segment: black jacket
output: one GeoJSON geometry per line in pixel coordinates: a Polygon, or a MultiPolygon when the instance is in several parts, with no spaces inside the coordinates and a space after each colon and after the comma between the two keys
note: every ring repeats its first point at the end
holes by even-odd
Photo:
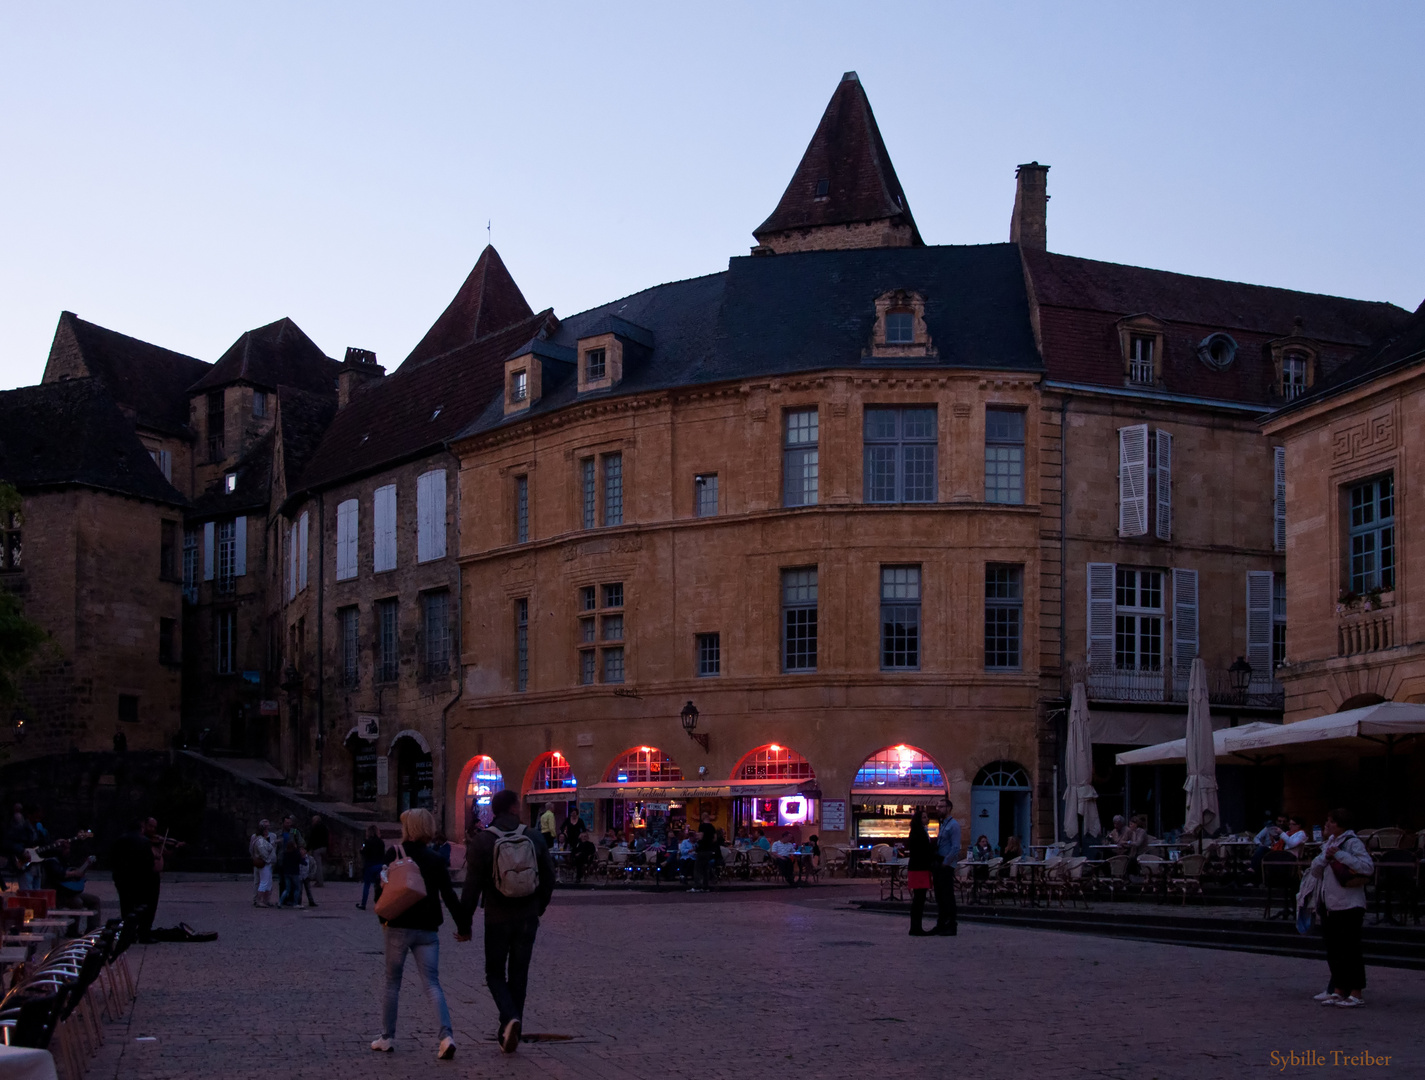
{"type": "Polygon", "coordinates": [[[936,859],[936,848],[930,839],[925,824],[913,822],[910,830],[908,848],[909,846],[908,871],[927,871],[934,868],[936,859]]]}
{"type": "MultiPolygon", "coordinates": [[[[539,871],[539,885],[531,896],[519,898],[506,897],[496,888],[493,875],[493,856],[496,838],[488,829],[478,833],[467,846],[467,873],[462,898],[471,916],[483,897],[486,922],[516,922],[543,915],[552,895],[555,877],[553,862],[543,837],[536,828],[527,826],[525,830],[535,847],[539,871]]],[[[495,819],[490,826],[506,833],[516,829],[522,824],[513,814],[506,814],[495,819]]]]}
{"type": "Polygon", "coordinates": [[[469,936],[471,926],[471,913],[456,894],[446,865],[424,845],[406,841],[401,844],[406,856],[414,860],[419,868],[426,887],[426,896],[394,919],[380,921],[387,926],[404,929],[435,930],[442,926],[443,918],[440,905],[443,898],[456,924],[458,935],[469,936]]]}
{"type": "Polygon", "coordinates": [[[363,869],[368,867],[381,865],[385,862],[386,850],[384,842],[380,838],[368,837],[363,843],[361,850],[363,869]]]}

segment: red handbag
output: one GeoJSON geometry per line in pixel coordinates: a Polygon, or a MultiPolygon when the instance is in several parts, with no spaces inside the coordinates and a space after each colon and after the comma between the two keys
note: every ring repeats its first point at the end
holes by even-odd
{"type": "Polygon", "coordinates": [[[913,890],[928,889],[932,888],[931,877],[931,872],[926,870],[914,870],[907,873],[907,881],[909,888],[913,890]]]}

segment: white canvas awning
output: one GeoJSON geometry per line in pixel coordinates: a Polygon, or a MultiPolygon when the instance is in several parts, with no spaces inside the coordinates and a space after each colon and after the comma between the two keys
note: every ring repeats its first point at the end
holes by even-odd
{"type": "MultiPolygon", "coordinates": [[[[1184,764],[1186,759],[1186,738],[1182,738],[1116,754],[1116,763],[1123,765],[1143,765],[1184,764]]],[[[1220,759],[1225,753],[1226,740],[1229,734],[1253,731],[1257,729],[1280,729],[1283,725],[1261,722],[1254,722],[1235,728],[1225,728],[1214,731],[1213,738],[1215,756],[1220,759]]]]}

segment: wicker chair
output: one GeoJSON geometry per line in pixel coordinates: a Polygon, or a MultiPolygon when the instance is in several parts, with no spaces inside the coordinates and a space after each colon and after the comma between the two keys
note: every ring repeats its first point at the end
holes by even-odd
{"type": "Polygon", "coordinates": [[[1370,850],[1387,851],[1399,849],[1406,834],[1404,830],[1399,828],[1392,827],[1376,830],[1367,846],[1370,850]]]}
{"type": "Polygon", "coordinates": [[[1200,854],[1191,854],[1182,857],[1177,864],[1178,875],[1168,881],[1169,892],[1176,891],[1181,892],[1184,905],[1188,894],[1192,892],[1200,896],[1202,892],[1202,876],[1207,857],[1200,854]]]}
{"type": "Polygon", "coordinates": [[[1126,894],[1130,886],[1128,871],[1130,860],[1129,855],[1117,855],[1108,859],[1102,871],[1096,879],[1097,887],[1109,894],[1110,899],[1116,899],[1120,893],[1126,894]]]}

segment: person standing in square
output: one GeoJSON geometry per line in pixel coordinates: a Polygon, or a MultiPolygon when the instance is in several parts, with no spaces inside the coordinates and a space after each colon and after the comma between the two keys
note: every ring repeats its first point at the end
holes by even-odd
{"type": "Polygon", "coordinates": [[[940,826],[937,842],[937,864],[933,873],[938,915],[936,924],[929,933],[947,936],[957,935],[957,906],[955,894],[955,874],[961,851],[961,826],[953,814],[953,803],[947,798],[942,806],[940,826]]]}

